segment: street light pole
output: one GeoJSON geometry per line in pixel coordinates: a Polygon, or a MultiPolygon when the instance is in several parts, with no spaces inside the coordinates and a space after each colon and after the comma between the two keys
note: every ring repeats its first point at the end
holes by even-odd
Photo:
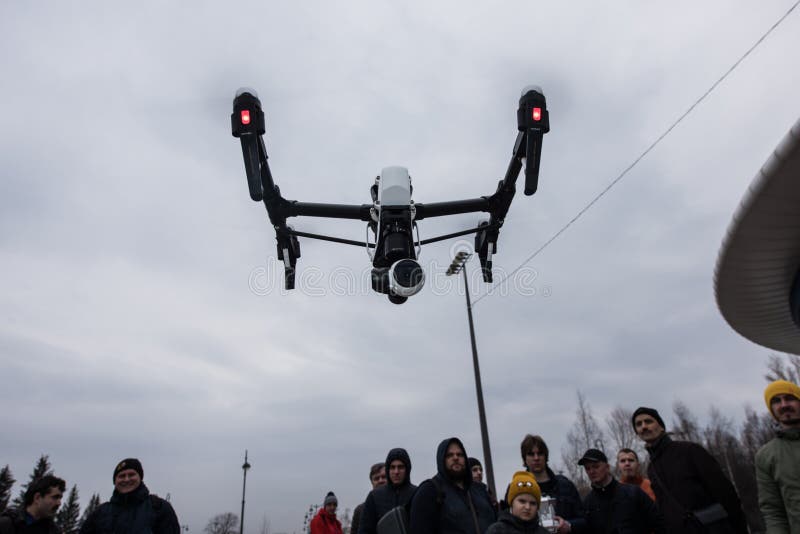
{"type": "Polygon", "coordinates": [[[493,496],[497,496],[494,477],[493,468],[484,403],[481,378],[477,351],[468,280],[465,264],[473,254],[462,251],[457,254],[447,271],[447,275],[457,274],[459,270],[463,272],[464,278],[466,301],[469,325],[477,399],[483,452],[486,468],[488,488],[493,496]]]}
{"type": "Polygon", "coordinates": [[[245,453],[244,464],[242,465],[243,473],[243,483],[242,504],[241,508],[240,529],[240,533],[238,534],[243,534],[243,524],[244,520],[245,500],[246,478],[247,471],[251,466],[247,460],[248,454],[246,449],[245,453]]]}

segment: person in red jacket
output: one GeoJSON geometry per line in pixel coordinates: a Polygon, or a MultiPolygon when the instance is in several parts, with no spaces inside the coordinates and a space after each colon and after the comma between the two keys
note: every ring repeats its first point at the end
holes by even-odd
{"type": "Polygon", "coordinates": [[[336,510],[338,506],[338,500],[332,491],[327,493],[322,507],[312,520],[310,527],[310,534],[342,534],[342,529],[341,524],[336,515],[336,510]]]}

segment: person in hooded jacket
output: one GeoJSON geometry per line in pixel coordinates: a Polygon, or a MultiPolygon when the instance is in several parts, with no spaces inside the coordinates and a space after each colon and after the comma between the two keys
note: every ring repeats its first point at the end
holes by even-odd
{"type": "Polygon", "coordinates": [[[139,459],[128,458],[116,465],[113,478],[115,489],[109,502],[103,503],[86,519],[80,530],[80,534],[180,534],[180,528],[177,516],[169,502],[155,495],[151,494],[143,482],[143,469],[139,459]]]}
{"type": "Polygon", "coordinates": [[[411,503],[409,531],[415,534],[485,534],[491,524],[495,522],[496,516],[485,488],[473,483],[471,472],[467,468],[467,455],[462,442],[454,437],[441,441],[436,452],[437,474],[420,485],[411,503]]]}
{"type": "Polygon", "coordinates": [[[541,491],[534,476],[530,472],[524,471],[518,471],[514,475],[506,493],[509,509],[500,512],[497,522],[489,527],[487,534],[548,534],[547,529],[540,525],[538,512],[541,502],[541,491]]]}
{"type": "Polygon", "coordinates": [[[336,515],[336,511],[338,506],[338,499],[332,491],[328,491],[322,506],[312,520],[310,526],[310,534],[342,534],[342,529],[341,524],[336,515]]]}
{"type": "Polygon", "coordinates": [[[366,498],[360,519],[358,531],[352,534],[376,534],[378,521],[389,511],[398,506],[408,506],[418,486],[411,484],[410,477],[411,465],[410,458],[406,450],[402,448],[394,448],[389,451],[385,462],[386,484],[371,491],[366,498]]]}

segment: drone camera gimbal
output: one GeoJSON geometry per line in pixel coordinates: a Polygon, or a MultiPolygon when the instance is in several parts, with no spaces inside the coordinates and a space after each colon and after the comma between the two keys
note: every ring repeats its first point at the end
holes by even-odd
{"type": "Polygon", "coordinates": [[[264,139],[265,119],[257,93],[251,89],[241,88],[234,97],[231,119],[232,135],[240,139],[251,200],[263,202],[276,234],[278,259],[284,262],[286,289],[294,289],[296,261],[300,256],[299,236],[365,247],[373,264],[371,283],[373,290],[387,295],[390,301],[399,304],[420,291],[424,284],[424,272],[418,261],[421,245],[475,233],[475,251],[479,256],[484,282],[492,282],[492,256],[496,253],[499,234],[516,191],[516,180],[524,164],[525,170],[525,195],[531,196],[537,191],[543,135],[549,132],[549,116],[544,95],[538,86],[528,86],[523,91],[517,112],[518,133],[506,173],[493,195],[472,199],[423,204],[414,202],[411,197],[413,190],[408,169],[396,166],[384,168],[370,189],[372,204],[348,205],[299,202],[283,198],[271,175],[264,139]],[[308,216],[360,220],[367,223],[368,234],[365,242],[295,231],[285,220],[296,216],[308,216]],[[420,241],[418,222],[423,219],[472,212],[488,212],[489,219],[480,223],[477,227],[420,241]],[[371,230],[374,242],[368,237],[371,230]]]}

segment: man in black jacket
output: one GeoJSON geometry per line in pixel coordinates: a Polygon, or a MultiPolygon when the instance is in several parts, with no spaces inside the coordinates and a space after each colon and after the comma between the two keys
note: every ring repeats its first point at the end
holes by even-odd
{"type": "Polygon", "coordinates": [[[529,472],[533,473],[541,490],[543,496],[548,496],[555,499],[555,509],[556,519],[559,523],[556,532],[563,534],[571,532],[580,533],[586,524],[580,496],[574,484],[564,476],[555,474],[548,466],[549,452],[547,445],[540,436],[527,434],[523,439],[520,448],[523,464],[529,472]]]}
{"type": "Polygon", "coordinates": [[[592,489],[583,502],[589,534],[632,534],[649,533],[664,534],[665,530],[662,518],[654,502],[637,486],[619,483],[611,474],[611,470],[606,456],[602,451],[595,449],[588,449],[577,464],[583,466],[592,485],[592,489]]]}
{"type": "MultiPolygon", "coordinates": [[[[387,481],[386,476],[385,463],[377,463],[372,465],[369,472],[369,479],[373,490],[381,486],[385,485],[387,481]]],[[[360,527],[362,515],[365,503],[363,502],[354,509],[350,525],[350,534],[358,534],[360,527]]]]}
{"type": "Polygon", "coordinates": [[[640,407],[633,413],[632,424],[639,438],[645,442],[650,458],[648,472],[659,508],[663,514],[667,532],[686,534],[719,532],[738,534],[748,534],[748,527],[738,494],[712,455],[699,444],[683,441],[674,441],[666,434],[663,420],[654,408],[640,407]],[[727,514],[727,518],[719,517],[727,514]]]}
{"type": "Polygon", "coordinates": [[[388,452],[385,464],[386,484],[373,489],[368,495],[364,504],[357,533],[351,534],[376,534],[378,522],[382,516],[392,509],[398,506],[408,506],[417,488],[410,480],[411,463],[407,450],[400,448],[394,448],[388,452]]]}
{"type": "Polygon", "coordinates": [[[0,534],[60,534],[60,530],[55,524],[53,520],[60,506],[66,485],[64,480],[51,475],[47,475],[31,482],[25,493],[23,504],[18,510],[7,509],[0,516],[0,534]]]}
{"type": "Polygon", "coordinates": [[[129,458],[120,462],[115,468],[113,478],[115,489],[109,502],[103,503],[87,518],[80,530],[80,534],[180,534],[180,527],[176,514],[169,502],[151,493],[143,482],[143,468],[138,459],[129,458]]]}
{"type": "Polygon", "coordinates": [[[485,534],[488,528],[496,519],[495,512],[490,503],[488,494],[485,489],[473,484],[472,477],[466,465],[467,457],[463,444],[458,438],[450,438],[442,441],[437,448],[437,474],[420,485],[411,503],[409,532],[416,534],[485,534]]]}

